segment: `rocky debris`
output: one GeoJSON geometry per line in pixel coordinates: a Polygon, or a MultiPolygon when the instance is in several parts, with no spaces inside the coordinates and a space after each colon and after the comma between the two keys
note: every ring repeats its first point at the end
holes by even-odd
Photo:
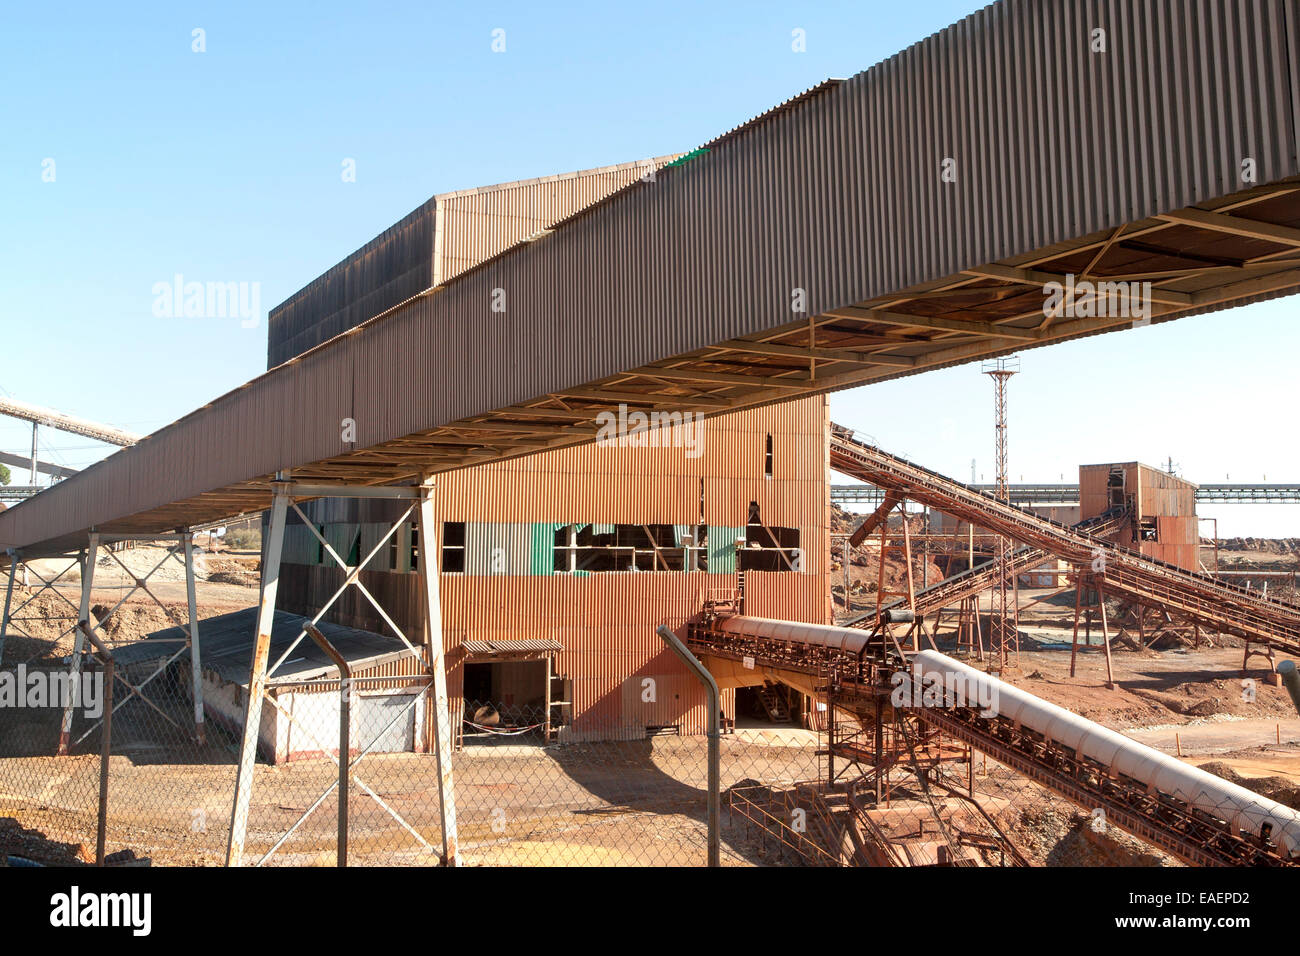
{"type": "MultiPolygon", "coordinates": [[[[1300,538],[1265,538],[1238,537],[1218,540],[1219,551],[1247,551],[1270,554],[1280,554],[1295,555],[1300,554],[1300,538]]],[[[1202,538],[1201,545],[1207,547],[1213,547],[1214,540],[1202,538]]]]}
{"type": "MultiPolygon", "coordinates": [[[[880,556],[878,533],[851,552],[849,566],[849,588],[855,607],[866,606],[861,599],[875,594],[879,586],[880,556]]],[[[946,577],[941,564],[932,555],[927,562],[920,545],[914,545],[912,560],[913,587],[919,591],[925,582],[933,584],[946,577]]],[[[885,591],[897,594],[906,590],[907,566],[900,553],[891,549],[885,559],[885,591]]],[[[833,598],[842,607],[844,603],[843,549],[838,542],[832,546],[830,558],[833,598]]],[[[866,515],[849,513],[832,502],[830,525],[832,534],[849,534],[865,519],[866,515]]],[[[923,533],[923,520],[922,516],[910,516],[909,531],[915,534],[923,533]]],[[[898,516],[892,516],[891,528],[901,531],[898,516]]],[[[874,597],[865,603],[874,605],[874,597]]]]}
{"type": "Polygon", "coordinates": [[[1232,783],[1243,787],[1270,799],[1295,809],[1300,809],[1300,788],[1291,780],[1282,776],[1254,777],[1244,777],[1225,762],[1213,761],[1201,765],[1200,769],[1216,775],[1232,783]]]}

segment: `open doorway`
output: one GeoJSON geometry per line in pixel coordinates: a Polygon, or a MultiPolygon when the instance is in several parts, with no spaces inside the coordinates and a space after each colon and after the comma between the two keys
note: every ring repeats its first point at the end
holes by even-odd
{"type": "Polygon", "coordinates": [[[797,725],[802,703],[802,695],[781,684],[768,683],[761,686],[736,687],[736,724],[737,728],[773,726],[788,726],[797,725]]]}
{"type": "Polygon", "coordinates": [[[551,660],[550,656],[538,659],[510,660],[469,660],[463,665],[464,743],[545,743],[550,724],[550,706],[551,660]]]}

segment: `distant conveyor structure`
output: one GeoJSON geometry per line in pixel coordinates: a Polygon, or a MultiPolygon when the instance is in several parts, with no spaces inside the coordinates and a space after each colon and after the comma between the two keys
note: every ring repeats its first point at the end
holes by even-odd
{"type": "MultiPolygon", "coordinates": [[[[1133,552],[1105,539],[1096,527],[1071,527],[1037,516],[855,438],[850,429],[833,424],[830,445],[831,468],[1012,539],[1041,552],[1038,556],[1017,551],[1016,566],[1034,566],[1029,557],[1055,556],[1080,568],[1090,568],[1099,557],[1104,558],[1104,580],[1106,589],[1145,605],[1162,607],[1208,629],[1300,655],[1300,606],[1258,593],[1133,552]]],[[[926,598],[928,607],[937,607],[940,598],[946,605],[971,589],[954,587],[951,592],[926,598]]],[[[987,569],[990,582],[997,572],[987,569]]]]}
{"type": "MultiPolygon", "coordinates": [[[[927,615],[950,606],[964,598],[979,594],[993,586],[996,582],[999,571],[997,560],[989,560],[976,565],[915,592],[914,610],[917,615],[927,615]]],[[[1104,537],[1121,527],[1128,519],[1128,509],[1118,507],[1073,525],[1071,530],[1098,537],[1104,537]]],[[[1050,558],[1050,553],[1042,548],[1025,545],[1012,553],[1009,574],[1014,575],[1031,570],[1050,558]]],[[[847,626],[867,626],[875,621],[875,610],[852,616],[843,622],[847,626]]],[[[905,597],[883,604],[882,610],[886,611],[908,605],[905,597]]]]}

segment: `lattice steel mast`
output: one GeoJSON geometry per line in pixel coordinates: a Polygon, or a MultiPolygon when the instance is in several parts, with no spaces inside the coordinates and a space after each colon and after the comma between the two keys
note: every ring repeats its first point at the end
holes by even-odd
{"type": "MultiPolygon", "coordinates": [[[[996,666],[1000,671],[1018,665],[1019,645],[1018,610],[1018,588],[1011,571],[1011,560],[1014,546],[1008,536],[998,535],[996,545],[996,558],[1000,570],[993,593],[990,620],[990,648],[995,656],[996,666]]],[[[1007,382],[1020,368],[1018,355],[986,361],[981,370],[993,379],[995,387],[995,463],[996,467],[995,492],[997,500],[1010,504],[1010,489],[1008,472],[1007,417],[1007,382]]]]}

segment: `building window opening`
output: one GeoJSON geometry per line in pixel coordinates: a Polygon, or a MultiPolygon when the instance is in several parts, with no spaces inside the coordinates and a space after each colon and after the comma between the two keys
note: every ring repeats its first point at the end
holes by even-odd
{"type": "Polygon", "coordinates": [[[773,478],[773,441],[771,433],[766,435],[765,453],[764,474],[765,478],[773,478]]]}
{"type": "Polygon", "coordinates": [[[703,570],[707,567],[706,548],[707,532],[705,526],[677,526],[666,524],[571,524],[555,529],[553,541],[553,569],[560,573],[582,573],[703,570]]]}
{"type": "Polygon", "coordinates": [[[445,573],[463,573],[465,569],[465,562],[466,524],[462,522],[444,522],[441,555],[442,560],[441,571],[445,573]]]}
{"type": "Polygon", "coordinates": [[[757,503],[751,502],[745,533],[744,546],[738,553],[737,571],[801,571],[800,531],[796,528],[769,526],[762,519],[757,503]]]}

